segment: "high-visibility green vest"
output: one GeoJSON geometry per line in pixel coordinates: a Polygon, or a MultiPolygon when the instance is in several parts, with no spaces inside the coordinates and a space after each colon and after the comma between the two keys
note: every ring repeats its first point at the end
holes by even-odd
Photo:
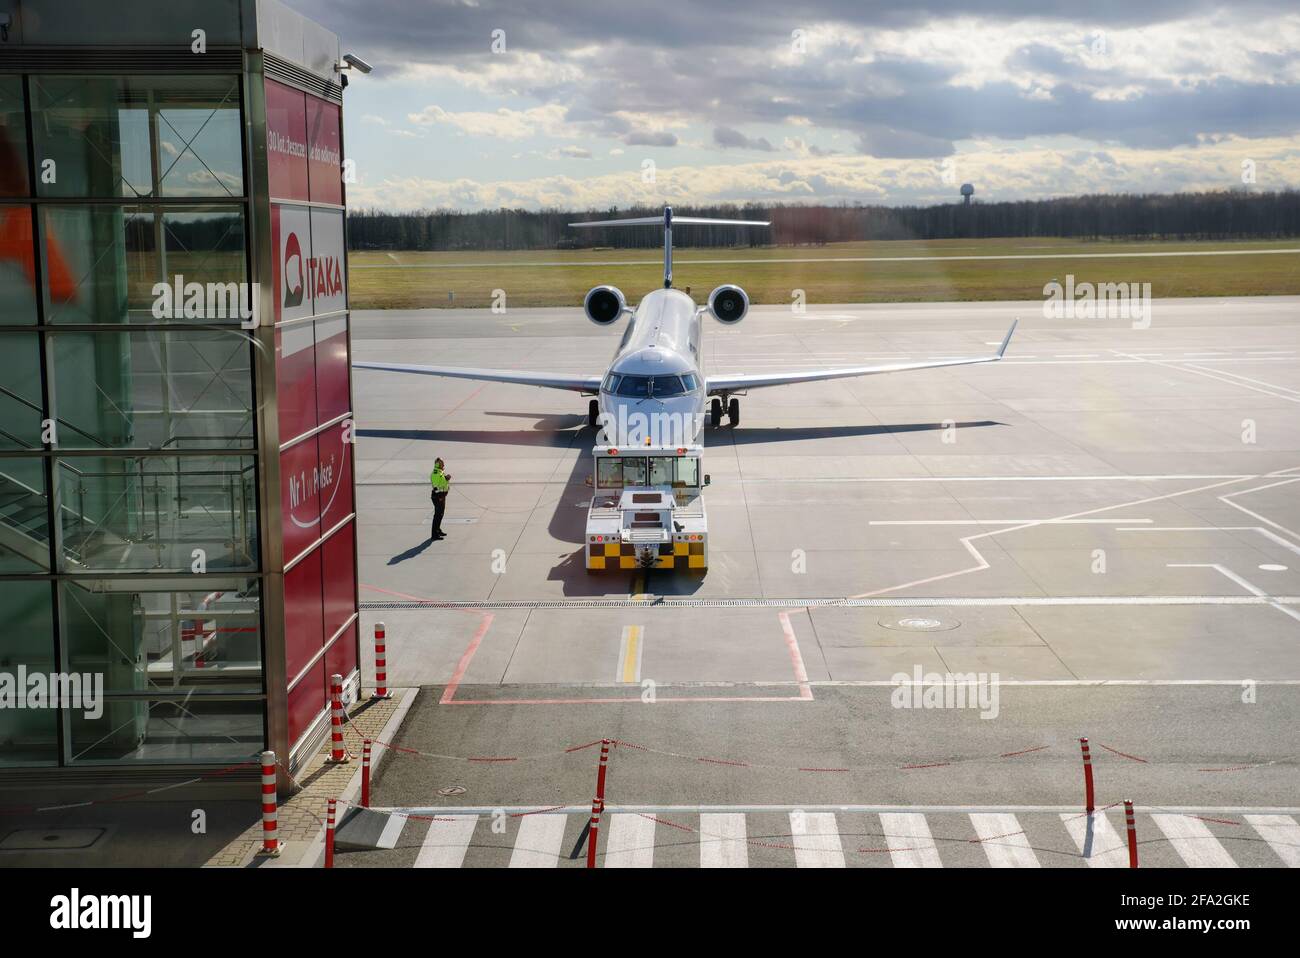
{"type": "Polygon", "coordinates": [[[435,492],[449,492],[449,481],[443,473],[441,469],[435,467],[430,476],[430,481],[435,492]]]}

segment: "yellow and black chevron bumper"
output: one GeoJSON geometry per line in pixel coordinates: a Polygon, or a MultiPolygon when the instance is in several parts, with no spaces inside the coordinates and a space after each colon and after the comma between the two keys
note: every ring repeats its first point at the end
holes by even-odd
{"type": "MultiPolygon", "coordinates": [[[[659,545],[657,559],[650,568],[659,569],[706,569],[705,541],[696,541],[676,541],[659,545]]],[[[637,548],[634,544],[613,542],[588,543],[586,568],[594,570],[605,569],[637,569],[641,567],[637,557],[637,548]]]]}

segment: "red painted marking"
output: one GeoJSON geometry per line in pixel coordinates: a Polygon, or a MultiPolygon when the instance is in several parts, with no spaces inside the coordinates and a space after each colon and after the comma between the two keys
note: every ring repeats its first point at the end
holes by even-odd
{"type": "Polygon", "coordinates": [[[1102,748],[1115,754],[1130,760],[1141,763],[1148,764],[1147,760],[1141,758],[1136,756],[1119,751],[1104,744],[1098,743],[1102,748]]]}
{"type": "Polygon", "coordinates": [[[471,662],[490,626],[494,618],[494,614],[485,612],[476,631],[461,658],[454,673],[441,698],[440,704],[449,704],[453,701],[455,693],[462,681],[471,662]]]}
{"type": "Polygon", "coordinates": [[[701,757],[696,760],[700,762],[739,767],[750,767],[748,762],[714,759],[701,757]]]}
{"type": "Polygon", "coordinates": [[[800,699],[807,700],[813,700],[812,691],[793,627],[790,621],[788,612],[782,611],[778,615],[791,661],[796,681],[800,689],[800,699]]]}
{"type": "Polygon", "coordinates": [[[942,767],[947,767],[950,763],[931,763],[927,764],[906,765],[901,767],[903,769],[920,769],[942,767]]]}
{"type": "Polygon", "coordinates": [[[1038,751],[1050,748],[1050,745],[1043,745],[1030,748],[1014,752],[1004,753],[998,757],[1004,758],[1009,757],[1013,757],[1038,751]]]}
{"type": "Polygon", "coordinates": [[[851,771],[847,768],[829,768],[807,767],[800,767],[796,770],[803,772],[834,772],[838,773],[851,771]]]}

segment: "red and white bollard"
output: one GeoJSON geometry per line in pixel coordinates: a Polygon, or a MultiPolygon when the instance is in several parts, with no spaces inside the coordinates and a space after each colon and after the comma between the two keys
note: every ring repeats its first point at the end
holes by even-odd
{"type": "Polygon", "coordinates": [[[335,836],[336,818],[336,798],[330,797],[327,803],[327,812],[325,846],[325,856],[324,867],[329,869],[334,867],[335,836]]]}
{"type": "Polygon", "coordinates": [[[1095,809],[1094,782],[1088,738],[1080,738],[1082,752],[1086,797],[1086,811],[1089,815],[1093,813],[1095,809]]]}
{"type": "Polygon", "coordinates": [[[372,746],[371,740],[367,739],[363,741],[362,758],[361,804],[365,809],[370,807],[371,752],[372,746]]]}
{"type": "Polygon", "coordinates": [[[385,625],[381,622],[377,622],[374,627],[376,688],[372,698],[381,699],[391,699],[392,695],[387,687],[385,625]]]}
{"type": "Polygon", "coordinates": [[[278,808],[277,801],[277,774],[275,752],[265,750],[261,755],[261,779],[262,801],[263,845],[259,854],[278,857],[280,853],[277,829],[278,808]]]}
{"type": "Polygon", "coordinates": [[[1138,868],[1138,856],[1133,803],[1129,800],[1124,800],[1129,858],[1129,868],[1138,868]]]}
{"type": "Polygon", "coordinates": [[[334,674],[331,678],[331,695],[332,699],[331,718],[331,755],[329,762],[333,764],[344,764],[348,762],[349,757],[344,745],[343,726],[345,715],[342,702],[342,675],[334,674]]]}
{"type": "Polygon", "coordinates": [[[596,868],[599,819],[603,812],[606,775],[608,760],[610,739],[602,739],[601,746],[596,793],[593,801],[588,840],[587,868],[596,868]]]}

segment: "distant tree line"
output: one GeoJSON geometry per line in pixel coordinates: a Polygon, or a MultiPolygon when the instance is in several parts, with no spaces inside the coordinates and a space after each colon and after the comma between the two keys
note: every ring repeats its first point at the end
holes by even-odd
{"type": "MultiPolygon", "coordinates": [[[[1041,200],[893,207],[852,204],[828,205],[757,204],[675,207],[676,214],[717,218],[772,220],[772,229],[687,226],[674,231],[675,247],[810,245],[850,241],[1006,237],[1068,237],[1088,239],[1222,239],[1290,237],[1300,235],[1300,190],[1278,192],[1237,191],[1169,194],[1102,194],[1041,200]]],[[[349,246],[355,250],[505,250],[603,247],[649,248],[661,245],[662,235],[651,229],[571,229],[567,223],[590,219],[660,215],[661,207],[613,208],[583,211],[503,209],[474,212],[427,210],[394,213],[376,210],[352,210],[348,217],[349,246]]]]}

